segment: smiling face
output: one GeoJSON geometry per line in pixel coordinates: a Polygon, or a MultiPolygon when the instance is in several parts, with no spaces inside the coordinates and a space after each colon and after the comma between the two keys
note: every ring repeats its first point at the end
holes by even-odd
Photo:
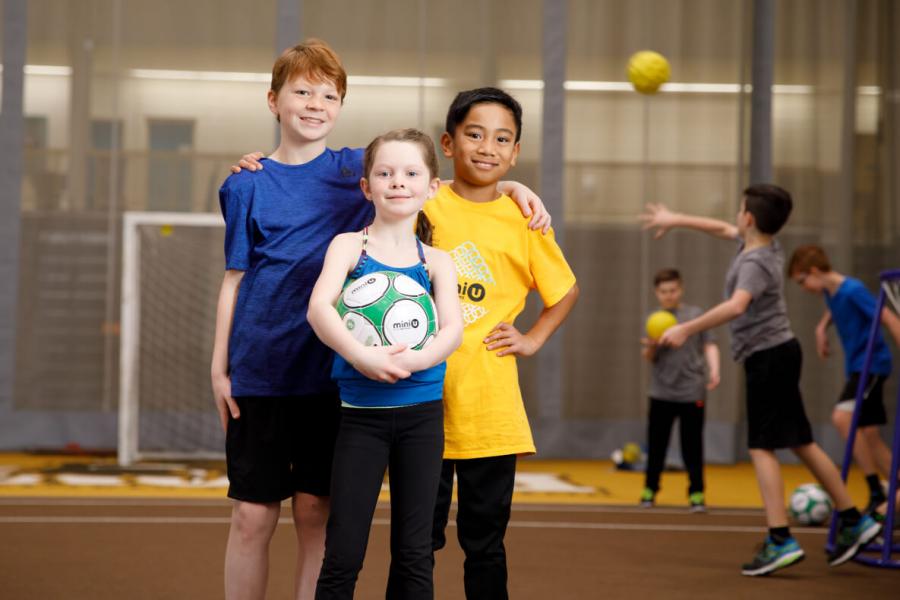
{"type": "Polygon", "coordinates": [[[314,81],[304,76],[298,76],[284,84],[277,94],[270,90],[268,96],[268,102],[271,112],[276,115],[281,125],[282,139],[301,144],[317,142],[323,143],[334,126],[342,105],[341,97],[334,83],[327,80],[314,81]]]}
{"type": "Polygon", "coordinates": [[[510,110],[500,104],[486,102],[473,105],[463,121],[456,128],[453,136],[445,132],[440,141],[445,156],[453,159],[455,178],[463,181],[470,185],[482,187],[494,186],[516,162],[520,144],[516,140],[516,126],[514,118],[510,110]]]}
{"type": "Polygon", "coordinates": [[[423,206],[426,200],[435,194],[439,185],[439,180],[431,174],[423,156],[423,151],[418,143],[407,141],[388,141],[382,143],[376,151],[370,172],[361,181],[362,190],[368,199],[373,202],[376,211],[380,218],[403,218],[416,215],[423,206]]]}
{"type": "Polygon", "coordinates": [[[679,306],[683,293],[683,288],[681,282],[677,280],[672,280],[668,281],[663,281],[656,285],[654,291],[661,308],[668,310],[674,310],[679,306]]]}

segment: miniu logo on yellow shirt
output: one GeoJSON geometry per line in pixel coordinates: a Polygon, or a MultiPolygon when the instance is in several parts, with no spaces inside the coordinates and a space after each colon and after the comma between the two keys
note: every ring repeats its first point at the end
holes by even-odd
{"type": "Polygon", "coordinates": [[[481,302],[485,297],[486,291],[484,286],[479,283],[475,283],[469,284],[469,282],[458,284],[458,294],[461,299],[465,299],[467,298],[473,302],[481,302]]]}

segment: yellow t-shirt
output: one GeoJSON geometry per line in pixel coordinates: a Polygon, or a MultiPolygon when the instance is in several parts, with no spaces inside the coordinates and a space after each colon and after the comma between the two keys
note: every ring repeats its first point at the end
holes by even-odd
{"type": "Polygon", "coordinates": [[[519,386],[515,355],[496,357],[497,350],[489,351],[483,341],[499,322],[512,323],[523,309],[529,290],[536,288],[546,306],[552,306],[561,300],[575,284],[575,277],[550,231],[547,235],[528,229],[528,220],[513,201],[505,196],[491,202],[481,203],[465,200],[445,184],[423,209],[434,225],[433,245],[449,253],[455,262],[465,327],[462,346],[448,358],[444,387],[445,459],[464,459],[534,453],[535,448],[519,386]]]}

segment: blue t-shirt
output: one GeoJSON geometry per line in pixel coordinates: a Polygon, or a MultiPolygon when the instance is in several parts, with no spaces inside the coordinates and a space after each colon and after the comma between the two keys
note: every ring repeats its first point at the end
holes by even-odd
{"type": "Polygon", "coordinates": [[[257,172],[242,171],[227,178],[219,191],[221,208],[226,224],[225,246],[226,268],[245,271],[238,293],[229,344],[229,371],[233,396],[290,396],[334,391],[329,375],[333,352],[319,341],[307,321],[306,315],[311,291],[320,273],[328,245],[335,235],[360,229],[372,220],[372,206],[361,193],[359,182],[362,172],[362,150],[345,148],[338,151],[328,149],[310,162],[300,165],[288,165],[264,159],[265,169],[257,172]]]}
{"type": "MultiPolygon", "coordinates": [[[[446,363],[442,362],[428,369],[415,372],[408,378],[399,380],[393,384],[376,381],[368,378],[361,374],[339,355],[335,354],[332,375],[339,387],[341,400],[348,405],[367,408],[383,408],[403,406],[441,400],[443,396],[443,385],[446,368],[446,363]]],[[[348,283],[364,275],[378,271],[392,271],[406,275],[421,285],[428,293],[432,295],[432,286],[425,266],[421,261],[414,266],[398,268],[386,265],[363,253],[356,267],[348,277],[348,283]]]]}
{"type": "MultiPolygon", "coordinates": [[[[876,307],[876,300],[861,281],[847,276],[832,297],[826,289],[824,294],[826,303],[838,332],[845,355],[845,372],[848,377],[853,373],[862,371],[866,347],[876,307]]],[[[891,371],[891,355],[878,327],[874,346],[870,373],[887,376],[891,371]]]]}

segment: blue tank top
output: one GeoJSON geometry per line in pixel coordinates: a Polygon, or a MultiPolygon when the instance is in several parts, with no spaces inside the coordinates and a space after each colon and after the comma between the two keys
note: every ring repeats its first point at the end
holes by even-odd
{"type": "MultiPolygon", "coordinates": [[[[443,385],[446,368],[446,363],[442,362],[428,369],[412,373],[410,377],[391,384],[372,380],[361,374],[339,355],[335,354],[332,370],[332,377],[338,384],[341,399],[344,404],[355,407],[374,408],[391,408],[441,400],[443,396],[443,385]]],[[[412,266],[399,268],[383,264],[367,254],[366,248],[368,236],[366,228],[363,233],[363,247],[357,264],[347,279],[348,283],[370,273],[381,271],[391,271],[406,275],[421,285],[431,295],[432,289],[421,242],[416,240],[420,262],[412,266]]]]}

